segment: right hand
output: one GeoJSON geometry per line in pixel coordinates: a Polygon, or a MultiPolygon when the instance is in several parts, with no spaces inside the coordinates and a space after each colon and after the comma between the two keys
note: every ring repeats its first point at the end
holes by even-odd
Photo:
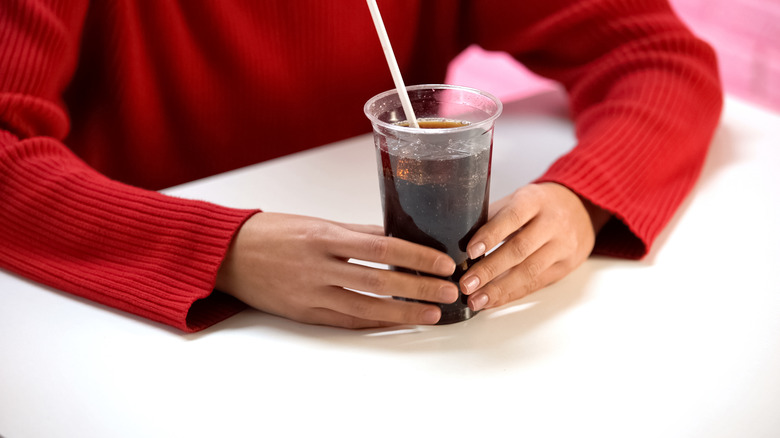
{"type": "Polygon", "coordinates": [[[249,218],[236,235],[218,272],[216,288],[257,309],[301,322],[351,328],[364,328],[411,324],[435,324],[441,317],[440,309],[435,305],[395,300],[388,296],[397,296],[433,302],[452,303],[459,297],[456,284],[441,279],[369,267],[347,262],[352,259],[397,266],[444,277],[451,275],[456,267],[454,261],[442,252],[395,238],[384,236],[381,227],[343,224],[310,217],[262,212],[249,218]],[[368,292],[379,296],[366,295],[353,290],[368,292]]]}

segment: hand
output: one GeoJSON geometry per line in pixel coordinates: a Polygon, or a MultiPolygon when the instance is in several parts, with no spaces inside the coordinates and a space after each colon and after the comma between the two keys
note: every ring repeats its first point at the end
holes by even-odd
{"type": "Polygon", "coordinates": [[[468,302],[470,307],[475,310],[499,306],[521,298],[562,278],[584,262],[592,251],[597,233],[610,217],[610,213],[581,198],[564,186],[554,183],[541,183],[522,187],[510,195],[492,204],[488,222],[475,233],[468,245],[469,256],[474,259],[504,241],[503,245],[471,267],[461,279],[460,284],[464,293],[470,295],[468,302]]]}
{"type": "Polygon", "coordinates": [[[434,324],[441,318],[440,309],[435,305],[395,300],[385,297],[390,295],[450,304],[458,298],[458,290],[456,284],[440,279],[368,267],[348,262],[350,258],[403,267],[440,276],[450,276],[454,271],[456,263],[446,254],[423,246],[384,236],[381,227],[342,224],[309,217],[264,212],[253,215],[239,230],[218,273],[217,288],[260,310],[305,323],[354,328],[363,328],[405,324],[434,324]],[[378,297],[359,293],[351,289],[383,296],[378,297]]]}

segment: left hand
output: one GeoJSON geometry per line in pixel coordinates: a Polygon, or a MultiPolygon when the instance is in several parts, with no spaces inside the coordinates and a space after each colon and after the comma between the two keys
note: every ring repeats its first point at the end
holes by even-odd
{"type": "Polygon", "coordinates": [[[468,252],[471,258],[475,258],[504,241],[503,245],[471,267],[460,281],[461,288],[469,297],[469,306],[475,310],[496,307],[520,298],[559,280],[572,271],[587,259],[593,249],[597,232],[610,217],[610,213],[581,198],[566,187],[555,183],[542,183],[525,186],[491,205],[488,222],[475,233],[468,245],[468,252]]]}

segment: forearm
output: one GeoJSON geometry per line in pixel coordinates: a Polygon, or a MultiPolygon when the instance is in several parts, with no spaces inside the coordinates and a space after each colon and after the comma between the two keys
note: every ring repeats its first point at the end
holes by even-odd
{"type": "Polygon", "coordinates": [[[594,252],[637,259],[648,252],[655,239],[694,185],[703,164],[722,107],[722,95],[714,53],[708,45],[694,36],[679,20],[664,0],[625,2],[615,0],[552,1],[541,6],[527,6],[528,17],[518,18],[530,22],[514,31],[510,20],[489,7],[503,2],[493,1],[485,5],[486,13],[493,13],[494,26],[480,30],[479,39],[490,48],[508,50],[535,72],[561,82],[569,92],[578,143],[572,151],[559,159],[535,182],[556,182],[565,186],[593,204],[612,213],[615,219],[603,225],[594,252]]]}
{"type": "Polygon", "coordinates": [[[0,212],[0,267],[46,285],[185,330],[197,330],[235,312],[241,306],[212,293],[217,269],[232,236],[250,212],[235,210],[195,201],[172,198],[112,181],[90,168],[63,144],[69,127],[68,113],[62,105],[62,94],[75,69],[87,2],[30,0],[4,5],[0,14],[0,26],[8,37],[0,40],[0,212]],[[193,304],[206,299],[214,301],[214,305],[206,306],[193,304]]]}
{"type": "Polygon", "coordinates": [[[17,140],[5,133],[0,155],[0,188],[4,202],[0,216],[0,266],[30,279],[79,296],[188,331],[198,330],[236,312],[241,306],[211,295],[218,268],[236,230],[252,212],[227,208],[203,202],[175,198],[125,185],[105,178],[87,167],[55,140],[48,138],[17,140]],[[214,299],[214,306],[193,306],[198,300],[214,299]]]}

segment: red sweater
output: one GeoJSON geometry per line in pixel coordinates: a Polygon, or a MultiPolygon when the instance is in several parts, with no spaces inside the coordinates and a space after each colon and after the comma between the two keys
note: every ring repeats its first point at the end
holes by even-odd
{"type": "MultiPolygon", "coordinates": [[[[205,1],[79,1],[12,0],[0,7],[0,266],[37,282],[189,331],[202,329],[239,311],[243,305],[213,290],[217,270],[233,235],[252,212],[162,195],[154,190],[368,132],[361,105],[370,97],[393,86],[364,0],[318,1],[223,0],[205,1]]],[[[643,256],[697,179],[720,111],[722,99],[713,51],[684,27],[664,0],[477,1],[395,0],[379,4],[407,84],[441,82],[449,61],[470,43],[510,53],[538,73],[562,82],[569,91],[579,144],[557,162],[539,180],[560,182],[616,215],[598,237],[596,252],[631,258],[643,256]]]]}

